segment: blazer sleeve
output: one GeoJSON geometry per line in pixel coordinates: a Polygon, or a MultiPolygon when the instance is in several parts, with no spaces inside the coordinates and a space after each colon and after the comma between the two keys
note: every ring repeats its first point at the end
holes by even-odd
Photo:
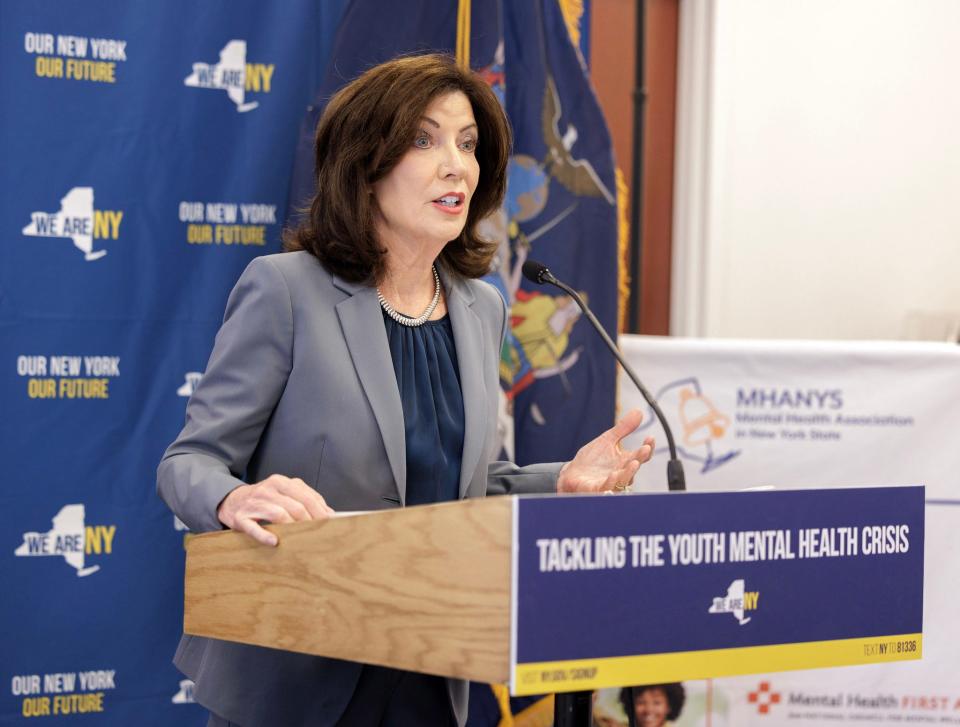
{"type": "Polygon", "coordinates": [[[559,472],[564,463],[550,463],[536,464],[520,467],[508,461],[495,461],[488,466],[487,495],[508,495],[531,494],[556,493],[557,480],[559,472]]]}
{"type": "MultiPolygon", "coordinates": [[[[494,461],[488,466],[487,495],[535,494],[540,493],[555,493],[559,471],[565,462],[536,464],[520,467],[510,461],[494,461]]],[[[508,315],[505,302],[499,292],[496,296],[500,303],[501,315],[501,329],[499,341],[501,345],[505,339],[508,315]]]]}
{"type": "Polygon", "coordinates": [[[261,257],[253,260],[243,273],[229,297],[222,325],[217,335],[206,370],[187,405],[185,426],[175,441],[168,447],[158,467],[157,492],[176,515],[194,532],[222,529],[216,513],[218,505],[229,492],[244,483],[241,479],[272,412],[283,391],[292,366],[293,336],[293,318],[291,298],[284,276],[268,258],[261,257]]]}

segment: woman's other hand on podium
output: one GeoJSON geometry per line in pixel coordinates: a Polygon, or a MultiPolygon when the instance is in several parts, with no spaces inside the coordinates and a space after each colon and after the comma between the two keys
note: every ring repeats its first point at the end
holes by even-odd
{"type": "Polygon", "coordinates": [[[240,486],[231,491],[221,502],[217,510],[218,519],[227,527],[246,534],[261,544],[275,547],[278,543],[278,537],[261,526],[262,522],[283,523],[310,520],[321,520],[329,518],[334,512],[319,493],[299,478],[289,478],[282,475],[274,474],[256,484],[240,486]]]}
{"type": "Polygon", "coordinates": [[[630,411],[613,427],[582,447],[571,461],[565,464],[560,472],[557,483],[557,491],[563,493],[575,492],[584,493],[595,493],[609,491],[624,491],[630,486],[640,466],[651,458],[655,447],[654,437],[647,437],[637,450],[624,450],[621,445],[622,439],[634,432],[643,420],[643,414],[635,409],[630,411]]]}

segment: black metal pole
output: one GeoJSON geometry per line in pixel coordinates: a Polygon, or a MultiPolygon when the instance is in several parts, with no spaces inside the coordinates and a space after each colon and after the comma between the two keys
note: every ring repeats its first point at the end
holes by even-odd
{"type": "MultiPolygon", "coordinates": [[[[644,53],[645,43],[645,0],[637,0],[637,10],[635,48],[636,57],[635,70],[632,171],[631,180],[630,251],[629,261],[631,274],[628,331],[639,332],[640,284],[642,240],[642,200],[644,115],[646,98],[644,53]]],[[[592,720],[593,693],[589,691],[559,693],[555,695],[554,727],[590,727],[592,720]]]]}
{"type": "Polygon", "coordinates": [[[642,226],[644,138],[646,93],[645,82],[645,18],[646,4],[645,0],[638,0],[636,9],[635,66],[635,85],[633,93],[633,143],[630,212],[630,300],[628,320],[628,332],[639,333],[640,327],[642,252],[643,243],[642,226]]]}
{"type": "Polygon", "coordinates": [[[554,727],[590,727],[592,722],[593,691],[579,691],[575,692],[558,693],[555,695],[554,710],[554,727]]]}

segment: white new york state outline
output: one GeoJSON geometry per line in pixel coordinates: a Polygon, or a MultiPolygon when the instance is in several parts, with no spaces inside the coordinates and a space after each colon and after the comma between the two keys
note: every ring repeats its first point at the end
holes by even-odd
{"type": "Polygon", "coordinates": [[[52,519],[52,528],[46,532],[32,531],[23,532],[23,543],[14,551],[14,555],[20,557],[63,557],[67,564],[76,569],[78,577],[83,577],[96,572],[100,569],[99,565],[85,567],[85,554],[84,550],[61,553],[53,552],[30,552],[29,545],[30,536],[40,537],[45,534],[54,538],[58,535],[66,535],[79,536],[85,546],[85,506],[81,504],[70,504],[62,507],[52,519]]]}
{"type": "Polygon", "coordinates": [[[729,613],[735,617],[740,625],[744,625],[751,621],[751,617],[745,616],[746,611],[743,607],[744,603],[744,594],[746,590],[745,583],[745,579],[736,579],[727,587],[727,592],[725,597],[715,597],[711,602],[708,613],[715,614],[729,613]],[[731,601],[739,596],[741,607],[740,609],[734,608],[730,606],[731,601]],[[722,602],[722,606],[718,609],[715,601],[719,598],[722,602]],[[740,611],[741,615],[736,614],[740,611]]]}
{"type": "Polygon", "coordinates": [[[71,239],[75,247],[83,253],[86,261],[93,261],[101,258],[107,254],[106,250],[93,250],[93,237],[95,221],[94,198],[94,191],[92,187],[82,187],[78,186],[70,189],[60,201],[60,207],[57,212],[51,213],[36,210],[31,213],[31,221],[21,231],[24,236],[33,237],[44,237],[58,239],[71,239]],[[38,224],[38,217],[46,218],[47,224],[55,226],[62,231],[63,219],[86,219],[89,223],[89,234],[72,232],[66,233],[59,231],[55,234],[41,233],[38,224]]]}
{"type": "Polygon", "coordinates": [[[194,62],[192,73],[184,79],[184,86],[209,89],[225,90],[229,98],[236,106],[237,111],[241,113],[251,111],[259,106],[257,101],[245,103],[246,65],[246,41],[235,39],[229,41],[219,53],[219,63],[211,64],[203,62],[194,62]],[[240,86],[223,82],[224,71],[239,73],[242,80],[240,86]],[[201,74],[208,74],[210,81],[201,81],[201,74]]]}

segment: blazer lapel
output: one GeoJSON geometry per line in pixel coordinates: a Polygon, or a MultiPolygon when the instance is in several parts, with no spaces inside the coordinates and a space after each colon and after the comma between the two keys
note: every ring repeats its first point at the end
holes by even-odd
{"type": "Polygon", "coordinates": [[[406,483],[406,461],[403,411],[385,329],[375,291],[372,287],[345,281],[333,275],[334,285],[350,295],[336,306],[345,341],[362,386],[372,409],[382,436],[386,453],[396,484],[401,503],[405,505],[406,483]]]}
{"type": "Polygon", "coordinates": [[[485,443],[487,401],[483,375],[483,363],[485,359],[485,338],[479,317],[472,308],[474,297],[468,287],[461,282],[443,274],[440,270],[447,292],[447,305],[454,334],[464,407],[465,424],[459,492],[461,499],[465,496],[485,443]]]}

